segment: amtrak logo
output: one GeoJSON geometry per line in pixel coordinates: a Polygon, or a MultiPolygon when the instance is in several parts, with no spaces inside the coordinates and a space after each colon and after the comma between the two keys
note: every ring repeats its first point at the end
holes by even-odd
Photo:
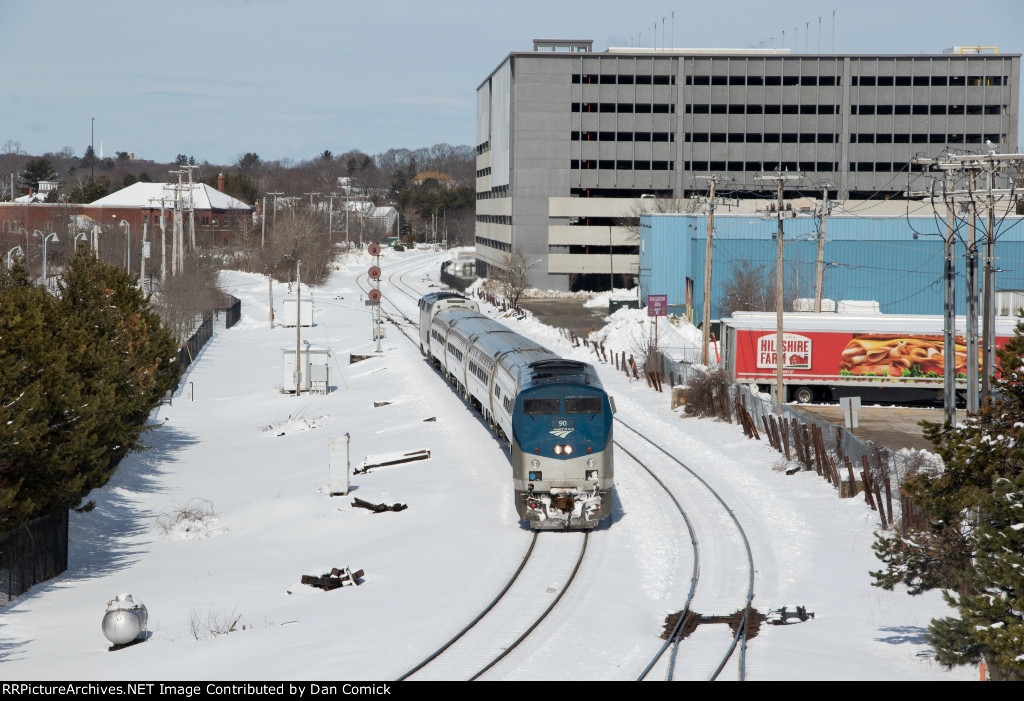
{"type": "Polygon", "coordinates": [[[575,429],[569,428],[567,429],[558,429],[550,431],[551,434],[563,439],[569,435],[575,429]]]}

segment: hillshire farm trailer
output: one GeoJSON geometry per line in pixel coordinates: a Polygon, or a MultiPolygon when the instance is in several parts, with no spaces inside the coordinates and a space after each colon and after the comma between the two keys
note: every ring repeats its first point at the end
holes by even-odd
{"type": "MultiPolygon", "coordinates": [[[[877,314],[860,316],[830,313],[785,313],[784,317],[783,380],[789,401],[809,402],[817,399],[832,400],[845,396],[897,400],[942,400],[944,363],[943,316],[877,314]]],[[[758,386],[761,391],[774,393],[777,372],[775,349],[777,334],[776,313],[738,312],[722,321],[724,365],[734,381],[758,386]]],[[[964,333],[966,326],[964,317],[956,317],[955,360],[958,394],[966,393],[967,354],[964,333]]],[[[995,321],[995,346],[1000,347],[1012,336],[1017,319],[1013,317],[997,317],[995,321]]],[[[981,354],[981,336],[979,331],[979,370],[981,354]]]]}

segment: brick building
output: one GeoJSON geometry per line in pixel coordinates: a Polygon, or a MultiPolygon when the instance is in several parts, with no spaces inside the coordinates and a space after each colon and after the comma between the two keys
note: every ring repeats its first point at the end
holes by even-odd
{"type": "MultiPolygon", "coordinates": [[[[174,185],[167,183],[147,183],[139,182],[88,204],[24,202],[0,203],[0,253],[4,254],[15,245],[27,249],[41,246],[40,237],[33,237],[32,232],[55,233],[63,240],[71,241],[78,233],[90,233],[97,224],[102,235],[114,232],[125,233],[124,221],[134,250],[140,247],[145,226],[150,240],[154,240],[160,227],[161,199],[167,215],[166,225],[169,232],[171,224],[170,211],[173,207],[174,185]]],[[[252,229],[252,207],[241,201],[205,184],[194,184],[191,189],[194,204],[196,243],[199,248],[217,248],[230,245],[235,235],[246,228],[252,229]]],[[[187,206],[190,191],[185,185],[184,198],[187,206]]]]}

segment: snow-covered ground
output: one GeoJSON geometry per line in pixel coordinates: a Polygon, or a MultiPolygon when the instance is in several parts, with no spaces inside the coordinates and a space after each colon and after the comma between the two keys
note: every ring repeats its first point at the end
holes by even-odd
{"type": "MultiPolygon", "coordinates": [[[[313,291],[316,327],[302,330],[305,340],[332,348],[331,394],[282,395],[282,349],[295,347],[295,329],[269,328],[266,278],[225,272],[221,281],[242,303],[242,320],[231,330],[219,330],[198,358],[173,403],[154,412],[148,450],[128,457],[106,488],[94,491],[96,510],[71,516],[71,560],[67,573],[34,588],[0,612],[0,668],[5,679],[248,680],[392,679],[408,670],[464,626],[504,585],[531,538],[514,511],[507,454],[481,421],[421,358],[417,348],[390,325],[381,355],[374,354],[370,316],[356,281],[371,261],[353,258],[313,291]],[[350,434],[353,468],[369,455],[429,448],[430,460],[383,467],[353,477],[351,496],[329,496],[329,437],[350,434]],[[107,603],[120,592],[129,592],[147,604],[152,637],[145,643],[111,653],[99,627],[107,603]],[[325,592],[299,583],[302,575],[322,575],[337,567],[364,571],[363,585],[325,592]],[[408,510],[377,514],[351,506],[353,496],[374,503],[407,503],[408,510]],[[183,525],[174,518],[191,506],[203,517],[183,525]],[[375,356],[348,365],[349,354],[375,356]]],[[[600,363],[601,380],[616,398],[619,416],[655,435],[714,486],[732,506],[752,542],[756,572],[755,607],[762,611],[800,604],[816,614],[812,622],[763,628],[747,649],[750,679],[974,679],[973,669],[945,670],[931,661],[922,637],[930,618],[950,614],[937,594],[914,597],[872,588],[867,570],[879,567],[870,548],[878,520],[860,499],[841,500],[813,471],[785,476],[779,455],[765,443],[747,440],[738,425],[681,417],[670,409],[668,398],[600,363]]],[[[689,586],[689,538],[650,478],[622,458],[617,469],[617,505],[610,523],[594,533],[584,570],[555,611],[556,621],[537,630],[529,648],[487,678],[534,679],[633,679],[657,648],[665,615],[680,609],[689,586]]],[[[383,260],[383,293],[411,315],[416,305],[388,287],[389,270],[405,270],[404,281],[425,290],[436,284],[439,254],[411,250],[383,260]]],[[[571,347],[560,333],[529,318],[505,321],[561,354],[597,363],[592,349],[571,347]]],[[[608,345],[623,343],[645,320],[636,312],[620,312],[605,333],[608,345]]],[[[275,284],[278,313],[287,288],[275,284]]]]}

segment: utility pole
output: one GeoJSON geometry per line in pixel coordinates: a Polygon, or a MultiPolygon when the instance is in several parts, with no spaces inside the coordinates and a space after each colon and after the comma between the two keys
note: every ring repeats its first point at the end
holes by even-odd
{"type": "Polygon", "coordinates": [[[328,240],[333,248],[333,200],[337,195],[334,193],[329,193],[329,206],[328,229],[328,240]]]}
{"type": "Polygon", "coordinates": [[[815,311],[819,313],[822,312],[823,278],[824,256],[824,247],[826,235],[826,218],[829,211],[828,190],[832,183],[827,183],[823,188],[823,204],[820,213],[820,222],[817,245],[815,289],[815,311]]]}
{"type": "MultiPolygon", "coordinates": [[[[946,172],[943,197],[947,210],[947,239],[951,239],[950,228],[957,200],[966,201],[971,208],[971,214],[976,210],[976,193],[970,184],[966,190],[952,191],[951,171],[986,171],[986,232],[983,275],[981,373],[981,389],[976,401],[978,406],[991,400],[991,377],[995,369],[995,339],[994,280],[995,206],[997,197],[1014,197],[1006,206],[1008,213],[1015,208],[1016,193],[1014,189],[994,189],[994,177],[996,169],[1002,167],[1003,161],[1013,165],[1024,162],[1024,154],[997,154],[992,150],[982,155],[947,155],[940,159],[915,158],[914,163],[927,165],[946,172]]],[[[976,285],[972,285],[972,265],[976,270],[976,227],[970,225],[967,256],[968,278],[968,317],[977,307],[971,300],[977,296],[976,285]]],[[[967,352],[970,356],[972,342],[976,344],[977,320],[967,319],[967,352]]],[[[950,402],[955,399],[955,377],[947,374],[945,381],[944,401],[950,402]]],[[[971,400],[972,394],[971,379],[976,374],[977,358],[967,363],[975,362],[968,373],[968,409],[972,410],[971,400]]],[[[955,418],[955,408],[946,407],[946,420],[952,422],[955,418]]],[[[955,347],[950,345],[954,350],[945,356],[955,357],[955,347]]],[[[949,331],[944,338],[949,342],[949,331]]],[[[936,200],[932,192],[933,205],[936,200]]],[[[947,250],[947,257],[953,255],[947,250]]],[[[947,279],[947,287],[952,285],[947,279]]],[[[909,193],[919,195],[928,193],[909,193]]]]}
{"type": "Polygon", "coordinates": [[[944,423],[955,426],[956,420],[955,336],[955,271],[954,248],[954,203],[952,199],[952,174],[946,170],[943,185],[943,197],[946,207],[946,227],[944,239],[944,345],[943,349],[944,367],[943,399],[944,403],[944,423]]]}
{"type": "Polygon", "coordinates": [[[273,276],[268,273],[268,281],[269,303],[269,314],[270,328],[274,330],[274,315],[273,292],[273,276]]]}
{"type": "Polygon", "coordinates": [[[262,199],[261,220],[261,249],[263,249],[265,245],[266,221],[265,211],[266,207],[266,195],[264,195],[262,199]]]}
{"type": "Polygon", "coordinates": [[[715,193],[717,182],[726,179],[713,175],[703,176],[699,175],[695,178],[709,181],[708,211],[704,271],[704,277],[701,325],[702,331],[702,363],[706,368],[709,364],[710,326],[710,305],[713,249],[714,214],[717,202],[715,193]]]}
{"type": "Polygon", "coordinates": [[[775,347],[777,396],[776,413],[781,415],[783,406],[786,401],[786,392],[783,380],[783,371],[785,351],[784,340],[784,301],[783,297],[784,267],[784,186],[787,180],[802,179],[802,175],[784,173],[780,170],[774,175],[763,175],[758,178],[767,181],[775,181],[777,185],[778,209],[776,283],[776,304],[777,330],[775,347]]]}
{"type": "Polygon", "coordinates": [[[300,364],[301,352],[301,261],[296,260],[296,289],[297,293],[296,302],[296,366],[295,370],[296,386],[296,397],[300,396],[301,392],[301,368],[300,364]]]}
{"type": "Polygon", "coordinates": [[[993,186],[995,158],[986,163],[986,187],[987,191],[986,204],[986,232],[985,255],[983,273],[983,319],[982,342],[982,397],[985,402],[992,400],[991,375],[994,369],[995,360],[994,345],[995,332],[994,319],[994,257],[995,223],[993,186]]]}
{"type": "Polygon", "coordinates": [[[303,194],[309,195],[310,199],[310,214],[312,217],[314,210],[314,197],[321,194],[318,192],[309,192],[303,194]]]}
{"type": "Polygon", "coordinates": [[[195,202],[193,175],[193,170],[199,167],[194,165],[187,165],[181,167],[188,172],[189,182],[188,181],[189,191],[189,234],[190,246],[193,252],[196,248],[195,219],[195,213],[194,200],[195,202]]]}
{"type": "Polygon", "coordinates": [[[150,198],[150,202],[159,201],[160,205],[160,236],[161,258],[161,276],[160,274],[161,283],[164,283],[166,279],[166,265],[165,226],[164,204],[165,198],[150,198]]]}
{"type": "Polygon", "coordinates": [[[350,221],[349,216],[351,207],[350,200],[350,187],[347,187],[345,192],[346,196],[345,217],[346,248],[347,253],[350,249],[349,222],[350,221]]]}
{"type": "MultiPolygon", "coordinates": [[[[977,331],[978,322],[977,297],[977,254],[976,235],[977,213],[973,198],[968,206],[968,229],[967,252],[965,263],[966,303],[966,323],[967,369],[979,368],[977,331]]],[[[967,397],[966,408],[968,412],[975,413],[979,410],[978,373],[967,371],[967,397]]],[[[969,181],[969,189],[973,190],[974,173],[969,181]]]]}
{"type": "Polygon", "coordinates": [[[140,255],[140,289],[144,290],[145,279],[146,257],[147,234],[148,226],[148,221],[143,221],[142,244],[142,249],[140,255]]]}
{"type": "Polygon", "coordinates": [[[280,192],[270,192],[266,194],[274,198],[274,206],[273,219],[272,223],[274,228],[276,228],[276,215],[278,207],[277,204],[277,199],[279,195],[283,195],[286,193],[280,192]]]}

